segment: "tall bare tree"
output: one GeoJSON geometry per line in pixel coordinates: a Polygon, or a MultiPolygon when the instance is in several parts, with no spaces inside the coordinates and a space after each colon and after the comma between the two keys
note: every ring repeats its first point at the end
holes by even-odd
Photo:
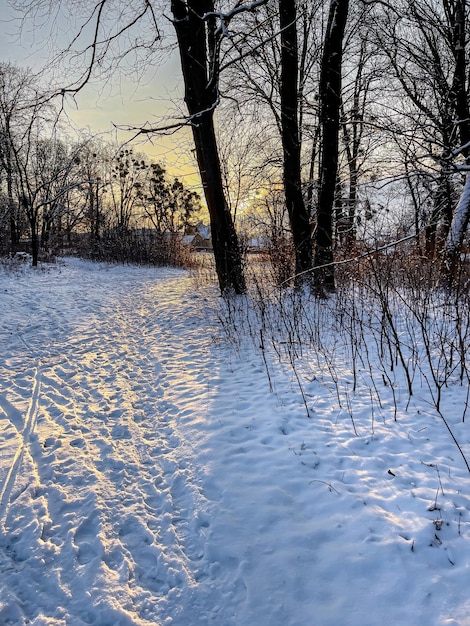
{"type": "Polygon", "coordinates": [[[286,203],[292,230],[292,234],[295,252],[295,270],[296,284],[301,284],[312,279],[311,272],[313,258],[311,228],[309,216],[302,192],[301,177],[301,152],[298,117],[299,113],[298,92],[298,66],[299,62],[297,28],[297,13],[295,0],[279,0],[279,19],[281,34],[281,65],[280,88],[281,114],[281,134],[283,150],[283,175],[286,203]]]}
{"type": "Polygon", "coordinates": [[[220,63],[219,59],[222,31],[212,0],[172,0],[171,7],[178,44],[185,88],[185,99],[194,140],[197,161],[211,222],[211,234],[219,285],[222,293],[234,292],[240,294],[246,290],[240,248],[231,213],[224,192],[220,161],[214,126],[214,113],[219,101],[219,77],[220,63]]]}
{"type": "Polygon", "coordinates": [[[17,244],[21,234],[21,213],[15,193],[15,184],[17,177],[15,162],[15,147],[20,138],[22,133],[29,123],[28,112],[31,105],[31,100],[35,99],[33,84],[34,80],[31,72],[10,64],[2,63],[0,67],[0,168],[2,169],[6,185],[6,194],[9,224],[10,228],[10,242],[13,247],[17,244]]]}
{"type": "Polygon", "coordinates": [[[335,289],[333,257],[333,215],[338,164],[338,149],[340,122],[342,71],[343,39],[348,14],[349,0],[331,0],[330,4],[327,27],[325,32],[319,89],[320,105],[321,149],[320,176],[317,215],[317,226],[315,242],[315,287],[319,294],[323,295],[335,289]]]}

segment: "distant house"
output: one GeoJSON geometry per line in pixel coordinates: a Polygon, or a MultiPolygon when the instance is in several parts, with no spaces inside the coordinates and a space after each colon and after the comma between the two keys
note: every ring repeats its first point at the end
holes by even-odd
{"type": "Polygon", "coordinates": [[[198,224],[188,227],[185,235],[183,239],[184,242],[192,246],[194,249],[202,251],[212,249],[211,230],[210,226],[199,222],[198,224]]]}
{"type": "Polygon", "coordinates": [[[270,245],[270,241],[268,237],[262,236],[258,236],[260,237],[250,238],[247,243],[247,251],[251,253],[260,253],[264,252],[269,249],[270,245]]]}

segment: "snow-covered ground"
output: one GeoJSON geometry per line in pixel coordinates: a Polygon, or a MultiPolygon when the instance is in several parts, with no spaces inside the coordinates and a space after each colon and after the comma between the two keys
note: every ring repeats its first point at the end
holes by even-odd
{"type": "MultiPolygon", "coordinates": [[[[248,339],[233,347],[220,331],[220,312],[214,287],[196,284],[184,271],[112,266],[67,259],[44,271],[0,272],[0,625],[71,626],[171,625],[176,626],[346,626],[470,624],[470,475],[442,420],[432,410],[425,386],[408,401],[399,388],[381,391],[381,402],[374,404],[368,391],[351,395],[353,415],[338,406],[336,389],[322,375],[303,380],[303,398],[292,368],[272,358],[268,364],[271,389],[262,352],[248,339]]],[[[446,391],[442,409],[465,453],[470,451],[469,424],[461,421],[467,389],[457,385],[446,391]]],[[[334,364],[339,381],[351,378],[349,364],[334,364]]]]}

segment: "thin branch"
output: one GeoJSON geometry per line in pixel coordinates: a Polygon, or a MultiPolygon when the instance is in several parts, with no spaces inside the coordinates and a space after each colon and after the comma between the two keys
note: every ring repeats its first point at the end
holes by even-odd
{"type": "Polygon", "coordinates": [[[213,11],[205,13],[201,18],[205,21],[209,20],[211,17],[215,17],[219,19],[220,23],[219,27],[215,32],[215,36],[229,36],[228,27],[231,20],[237,15],[243,12],[251,12],[260,6],[267,4],[268,0],[257,0],[247,5],[241,5],[239,1],[233,9],[225,13],[221,12],[213,11]]]}
{"type": "Polygon", "coordinates": [[[94,7],[92,14],[82,25],[77,33],[61,56],[65,53],[72,51],[73,45],[77,42],[87,26],[91,23],[96,13],[93,38],[92,42],[77,54],[83,55],[91,51],[91,56],[86,69],[78,85],[66,87],[53,95],[50,99],[56,95],[77,94],[86,86],[90,79],[96,65],[106,54],[112,42],[116,40],[135,26],[146,14],[150,13],[152,20],[154,26],[157,34],[155,40],[161,39],[160,32],[154,10],[149,0],[145,0],[142,10],[132,19],[114,33],[103,39],[99,38],[100,28],[103,22],[103,13],[107,0],[103,0],[94,7]],[[100,46],[106,46],[103,52],[99,53],[100,46]]]}

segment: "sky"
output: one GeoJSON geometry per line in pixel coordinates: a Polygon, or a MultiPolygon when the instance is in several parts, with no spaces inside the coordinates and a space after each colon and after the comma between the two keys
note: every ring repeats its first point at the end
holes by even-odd
{"type": "MultiPolygon", "coordinates": [[[[78,94],[74,101],[69,100],[66,112],[71,123],[78,128],[88,129],[97,133],[110,133],[109,138],[127,142],[133,134],[121,131],[115,127],[140,126],[147,122],[160,127],[172,116],[182,117],[184,108],[181,74],[177,54],[173,53],[155,70],[149,69],[138,84],[132,75],[114,73],[109,83],[95,81],[78,94]]],[[[27,21],[22,28],[18,13],[13,10],[7,0],[0,0],[0,61],[13,62],[22,66],[38,68],[46,64],[54,44],[60,46],[62,29],[69,37],[74,25],[65,27],[59,20],[43,18],[41,25],[27,21]]],[[[152,159],[163,163],[172,174],[185,177],[191,184],[197,183],[190,135],[187,129],[172,135],[153,137],[151,141],[140,143],[139,149],[147,153],[152,159]]]]}

